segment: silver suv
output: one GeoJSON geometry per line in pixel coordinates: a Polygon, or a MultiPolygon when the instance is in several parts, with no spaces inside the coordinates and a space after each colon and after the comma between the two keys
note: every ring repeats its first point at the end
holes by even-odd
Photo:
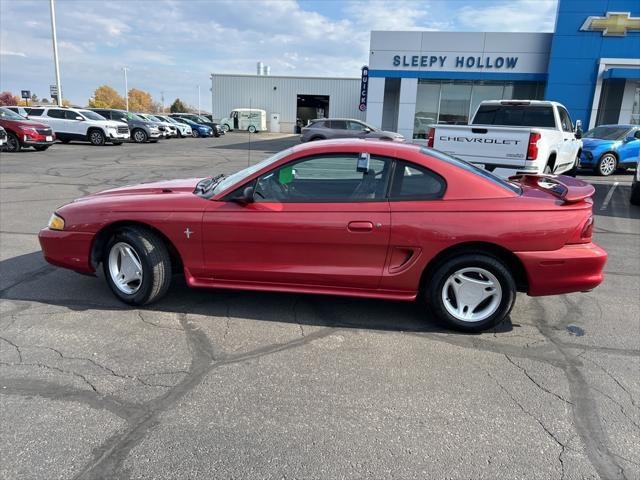
{"type": "Polygon", "coordinates": [[[314,120],[307,126],[302,128],[300,138],[301,142],[329,139],[344,138],[352,138],[375,139],[393,141],[403,141],[406,139],[401,135],[394,132],[380,130],[365,123],[359,120],[340,118],[334,118],[330,119],[318,119],[314,120]]]}

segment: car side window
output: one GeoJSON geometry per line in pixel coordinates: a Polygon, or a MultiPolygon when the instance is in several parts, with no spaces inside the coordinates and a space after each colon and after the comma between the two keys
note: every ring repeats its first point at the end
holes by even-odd
{"type": "Polygon", "coordinates": [[[335,129],[347,130],[347,122],[343,120],[331,120],[330,123],[330,128],[335,129]]]}
{"type": "Polygon", "coordinates": [[[395,166],[390,196],[390,201],[429,200],[439,199],[443,196],[446,189],[446,183],[443,178],[434,172],[424,167],[405,161],[397,161],[395,166]]]}
{"type": "Polygon", "coordinates": [[[127,121],[126,114],[123,112],[109,112],[111,113],[111,117],[109,117],[108,112],[107,115],[103,115],[107,119],[111,118],[111,119],[124,122],[126,123],[127,121]]]}
{"type": "Polygon", "coordinates": [[[44,109],[32,108],[29,113],[29,116],[41,116],[44,111],[44,109]]]}
{"type": "Polygon", "coordinates": [[[348,123],[348,128],[349,130],[360,131],[364,131],[366,127],[362,124],[358,122],[350,121],[346,123],[348,123]]]}
{"type": "Polygon", "coordinates": [[[350,153],[346,154],[336,154],[318,155],[291,162],[259,177],[255,185],[254,198],[256,202],[300,203],[381,201],[385,200],[391,160],[383,157],[370,157],[368,171],[358,171],[357,165],[359,154],[350,153]]]}
{"type": "Polygon", "coordinates": [[[51,109],[47,111],[47,116],[52,118],[63,119],[65,118],[65,112],[64,110],[56,109],[51,109]]]}
{"type": "Polygon", "coordinates": [[[571,120],[567,111],[563,108],[559,108],[558,111],[559,111],[561,126],[563,131],[568,132],[572,132],[573,130],[573,126],[571,120]]]}
{"type": "Polygon", "coordinates": [[[77,116],[82,116],[80,113],[68,110],[66,111],[65,112],[65,118],[68,120],[73,120],[75,121],[77,116]]]}

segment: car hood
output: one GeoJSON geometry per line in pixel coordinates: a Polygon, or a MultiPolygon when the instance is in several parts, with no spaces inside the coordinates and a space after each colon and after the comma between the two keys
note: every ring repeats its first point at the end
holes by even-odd
{"type": "Polygon", "coordinates": [[[47,129],[51,128],[50,126],[36,121],[28,120],[6,120],[5,118],[4,122],[10,122],[11,124],[12,125],[22,127],[29,127],[34,128],[47,129]]]}
{"type": "Polygon", "coordinates": [[[80,201],[95,198],[111,197],[133,195],[154,195],[172,193],[186,193],[193,192],[198,182],[202,178],[191,178],[187,179],[180,179],[133,185],[111,189],[99,192],[77,200],[80,201]]]}
{"type": "Polygon", "coordinates": [[[583,138],[582,140],[583,146],[583,150],[593,150],[599,148],[606,147],[610,147],[619,142],[612,140],[606,140],[594,138],[583,138]]]}

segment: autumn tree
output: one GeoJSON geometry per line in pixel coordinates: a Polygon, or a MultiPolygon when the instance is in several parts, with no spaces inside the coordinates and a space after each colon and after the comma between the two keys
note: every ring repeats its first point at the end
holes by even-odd
{"type": "Polygon", "coordinates": [[[151,94],[142,90],[133,88],[129,90],[129,110],[136,112],[151,112],[153,107],[153,100],[151,94]]]}
{"type": "Polygon", "coordinates": [[[125,99],[119,95],[115,89],[107,85],[102,85],[95,90],[93,98],[89,102],[89,107],[94,108],[104,108],[125,109],[125,99]]]}
{"type": "Polygon", "coordinates": [[[176,98],[174,102],[171,104],[170,109],[171,113],[182,113],[187,112],[187,106],[178,98],[176,98]]]}
{"type": "Polygon", "coordinates": [[[0,106],[8,106],[17,105],[20,99],[16,96],[7,91],[5,91],[0,93],[0,106]]]}

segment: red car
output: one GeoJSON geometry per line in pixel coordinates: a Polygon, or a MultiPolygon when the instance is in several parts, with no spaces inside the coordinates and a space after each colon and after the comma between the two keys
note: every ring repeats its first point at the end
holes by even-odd
{"type": "Polygon", "coordinates": [[[101,263],[110,288],[121,301],[137,306],[160,299],[168,290],[172,272],[182,270],[189,286],[341,295],[411,301],[417,298],[425,300],[433,314],[451,326],[468,331],[480,331],[498,323],[510,313],[518,290],[534,296],[591,290],[602,282],[607,253],[592,242],[592,186],[570,177],[522,176],[506,181],[468,163],[419,146],[367,140],[319,141],[293,147],[232,175],[170,181],[117,188],[85,197],[58,209],[38,236],[46,259],[49,263],[82,272],[94,272],[101,263]]]}
{"type": "Polygon", "coordinates": [[[38,122],[32,121],[20,115],[5,107],[0,107],[0,125],[7,131],[7,142],[5,148],[10,152],[17,152],[24,147],[32,147],[38,151],[45,151],[54,143],[56,138],[50,126],[38,122]]]}

